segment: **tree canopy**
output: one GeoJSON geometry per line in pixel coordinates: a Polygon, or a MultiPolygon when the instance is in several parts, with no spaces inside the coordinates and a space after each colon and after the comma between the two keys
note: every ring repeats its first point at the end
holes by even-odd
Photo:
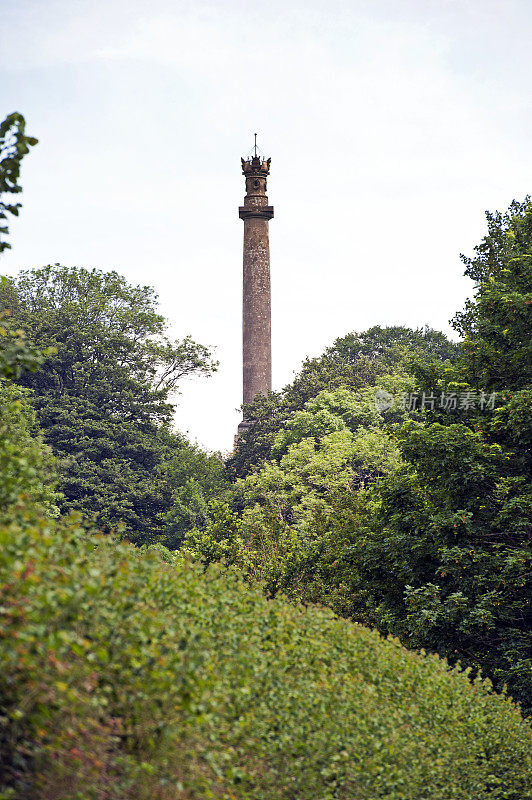
{"type": "Polygon", "coordinates": [[[514,201],[505,213],[486,213],[488,233],[477,247],[473,258],[462,256],[466,269],[465,274],[475,282],[475,295],[467,302],[464,310],[456,315],[454,322],[455,328],[464,338],[462,349],[464,373],[473,385],[501,391],[512,391],[531,387],[532,378],[532,200],[528,197],[522,202],[514,201]]]}
{"type": "Polygon", "coordinates": [[[132,286],[116,272],[54,266],[28,271],[0,285],[0,308],[4,308],[37,348],[51,348],[37,372],[21,374],[17,382],[32,391],[32,400],[43,435],[57,457],[62,511],[80,510],[106,530],[121,525],[125,534],[137,542],[165,539],[165,514],[171,508],[173,487],[164,471],[177,451],[187,445],[183,437],[171,431],[172,394],[183,377],[210,374],[217,366],[208,349],[187,337],[178,341],[168,338],[165,319],[157,312],[157,296],[150,286],[132,286]]]}
{"type": "Polygon", "coordinates": [[[390,374],[409,374],[417,360],[440,363],[455,359],[459,348],[442,333],[429,328],[410,329],[402,326],[375,326],[364,332],[353,332],[339,338],[319,357],[307,358],[295,380],[280,392],[271,392],[267,397],[260,395],[243,409],[246,420],[250,423],[248,429],[239,437],[234,453],[228,462],[228,468],[235,477],[243,477],[260,466],[271,456],[272,446],[278,432],[294,412],[302,409],[306,402],[316,396],[323,390],[329,390],[345,387],[353,390],[376,385],[380,377],[390,374]]]}

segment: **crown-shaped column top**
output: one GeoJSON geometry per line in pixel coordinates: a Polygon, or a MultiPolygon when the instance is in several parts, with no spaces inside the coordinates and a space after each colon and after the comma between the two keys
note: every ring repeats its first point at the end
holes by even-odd
{"type": "Polygon", "coordinates": [[[242,172],[246,177],[259,176],[268,176],[270,169],[271,157],[265,160],[258,156],[254,156],[247,159],[241,158],[242,168],[242,172]]]}
{"type": "Polygon", "coordinates": [[[239,208],[239,214],[242,219],[255,217],[259,217],[267,220],[273,218],[273,207],[268,205],[267,188],[267,177],[270,171],[270,166],[271,158],[265,159],[255,153],[245,159],[241,158],[242,168],[242,172],[245,177],[246,189],[246,194],[244,200],[244,206],[239,208]]]}

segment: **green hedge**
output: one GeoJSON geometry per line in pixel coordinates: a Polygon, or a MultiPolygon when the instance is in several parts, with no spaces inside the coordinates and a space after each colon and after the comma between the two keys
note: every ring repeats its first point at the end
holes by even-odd
{"type": "Polygon", "coordinates": [[[471,682],[465,673],[450,672],[444,660],[414,654],[366,629],[338,619],[325,609],[295,607],[283,601],[267,601],[259,590],[244,586],[238,577],[211,566],[205,575],[195,566],[174,560],[166,564],[159,554],[86,534],[74,524],[42,522],[4,529],[0,535],[0,743],[2,748],[0,798],[17,797],[35,800],[219,798],[255,800],[432,800],[524,800],[531,797],[532,734],[511,701],[490,691],[489,683],[471,682]]]}

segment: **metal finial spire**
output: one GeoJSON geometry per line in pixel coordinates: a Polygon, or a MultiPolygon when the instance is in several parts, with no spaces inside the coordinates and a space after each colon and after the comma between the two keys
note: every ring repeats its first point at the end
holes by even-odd
{"type": "Polygon", "coordinates": [[[257,133],[254,134],[255,142],[254,141],[255,158],[257,155],[257,133]]]}

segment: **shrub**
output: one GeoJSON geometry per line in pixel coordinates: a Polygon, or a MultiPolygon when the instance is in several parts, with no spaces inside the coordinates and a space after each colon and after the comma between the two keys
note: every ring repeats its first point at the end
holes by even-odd
{"type": "Polygon", "coordinates": [[[102,537],[88,536],[72,520],[5,527],[0,535],[0,738],[2,750],[0,796],[41,800],[218,798],[286,800],[431,800],[523,800],[531,797],[532,736],[514,703],[491,692],[489,681],[474,680],[437,657],[411,653],[394,640],[335,617],[330,611],[266,599],[259,588],[247,588],[237,575],[212,565],[206,572],[172,554],[140,549],[102,537]]]}

